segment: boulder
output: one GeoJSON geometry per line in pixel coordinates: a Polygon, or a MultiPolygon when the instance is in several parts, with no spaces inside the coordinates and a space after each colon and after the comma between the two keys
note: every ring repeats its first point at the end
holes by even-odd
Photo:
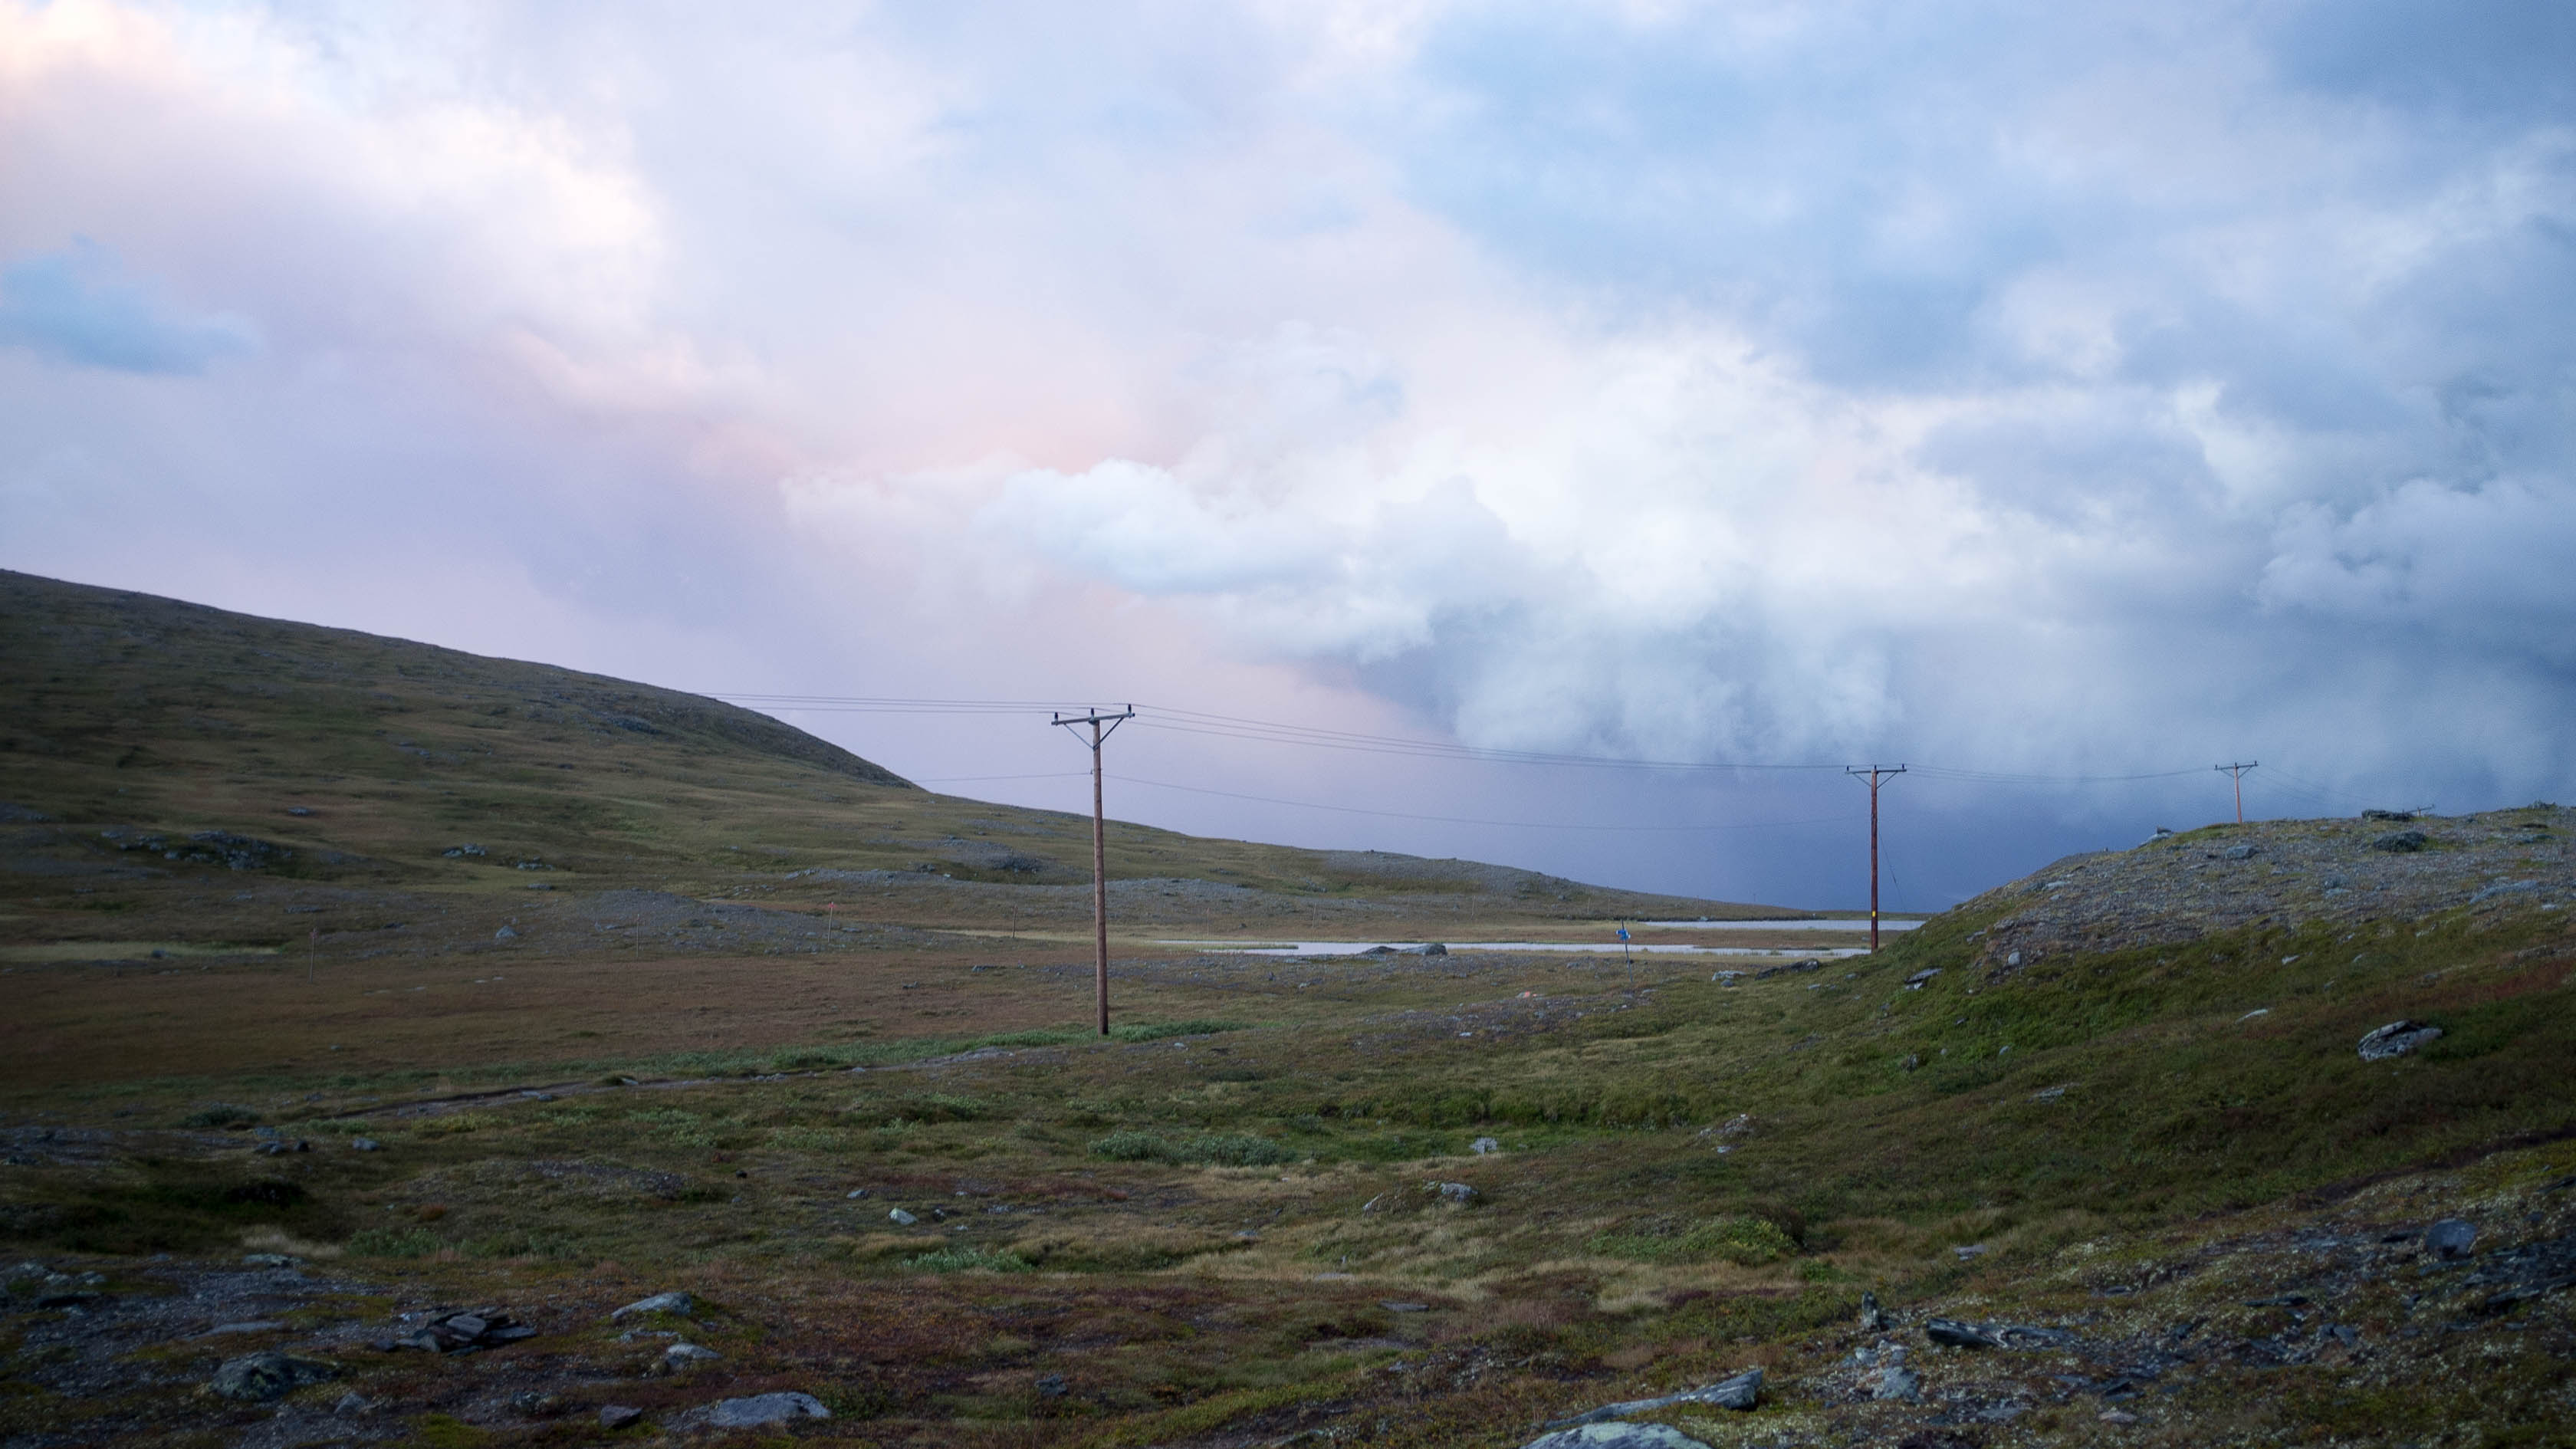
{"type": "Polygon", "coordinates": [[[743,1428],[776,1425],[800,1419],[830,1419],[831,1411],[813,1396],[800,1392],[782,1391],[719,1401],[690,1415],[698,1422],[717,1428],[743,1428]]]}
{"type": "MultiPolygon", "coordinates": [[[[1756,1406],[1764,1380],[1764,1371],[1757,1367],[1731,1378],[1696,1389],[1654,1398],[1609,1404],[1544,1426],[1549,1429],[1575,1430],[1589,1427],[1597,1431],[1611,1428],[1607,1421],[1683,1404],[1706,1404],[1729,1409],[1750,1410],[1756,1406]]],[[[1529,1446],[1546,1445],[1628,1445],[1631,1441],[1604,1437],[1573,1438],[1551,1435],[1529,1446]]],[[[1676,1441],[1646,1440],[1633,1441],[1638,1447],[1673,1442],[1692,1443],[1683,1439],[1676,1441]]],[[[1653,1427],[1618,1425],[1620,1429],[1653,1427]]]]}
{"type": "Polygon", "coordinates": [[[1921,1382],[1918,1374],[1899,1364],[1889,1366],[1876,1375],[1871,1385],[1870,1396],[1873,1400],[1888,1401],[1918,1402],[1921,1398],[1921,1382]]]}
{"type": "Polygon", "coordinates": [[[1444,943],[1436,942],[1431,942],[1423,945],[1420,949],[1420,954],[1427,957],[1445,957],[1449,952],[1444,943]]]}
{"type": "Polygon", "coordinates": [[[2400,810],[2372,809],[2365,809],[2361,814],[2360,818],[2367,821],[2380,821],[2396,823],[2411,822],[2414,818],[2413,812],[2400,810]]]}
{"type": "Polygon", "coordinates": [[[1497,1139],[1488,1136],[1474,1139],[1470,1144],[1470,1151],[1477,1155],[1487,1155],[1496,1154],[1501,1151],[1501,1145],[1497,1139]]]}
{"type": "Polygon", "coordinates": [[[2479,1233],[2476,1227],[2463,1219],[2449,1218],[2435,1223],[2425,1231],[2423,1242],[2425,1250],[2447,1261],[2470,1257],[2479,1233]]]}
{"type": "Polygon", "coordinates": [[[609,1316],[614,1321],[633,1315],[664,1313],[687,1317],[693,1313],[694,1301],[690,1294],[680,1291],[668,1291],[652,1295],[614,1310],[609,1316]]]}
{"type": "Polygon", "coordinates": [[[1455,1182],[1432,1182],[1425,1185],[1426,1191],[1436,1193],[1445,1203],[1455,1206],[1465,1206],[1479,1199],[1478,1190],[1467,1184],[1455,1182]]]}
{"type": "Polygon", "coordinates": [[[1528,1444],[1524,1449],[1709,1449],[1704,1443],[1667,1426],[1654,1424],[1638,1425],[1605,1422],[1589,1424],[1544,1435],[1528,1444]]]}
{"type": "Polygon", "coordinates": [[[2375,1029],[2359,1040],[2357,1051],[2363,1061],[2381,1061],[2410,1053],[2444,1035],[2442,1028],[2411,1020],[2400,1020],[2375,1029]]]}
{"type": "Polygon", "coordinates": [[[888,1216],[888,1220],[900,1226],[909,1226],[916,1225],[919,1221],[918,1216],[904,1209],[898,1207],[890,1209],[888,1216]]]}
{"type": "Polygon", "coordinates": [[[680,1339],[668,1345],[663,1352],[662,1359],[665,1368],[678,1369],[701,1363],[719,1360],[723,1356],[716,1351],[680,1339]]]}
{"type": "Polygon", "coordinates": [[[2371,841],[2370,849],[2388,853],[2413,853],[2422,851],[2430,841],[2422,831],[2406,830],[2382,835],[2371,841]]]}
{"type": "Polygon", "coordinates": [[[2060,1347],[2074,1342],[2074,1336],[2066,1331],[2021,1324],[1976,1323],[1936,1317],[1925,1321],[1926,1336],[1936,1344],[1966,1348],[2028,1350],[2060,1347]]]}
{"type": "Polygon", "coordinates": [[[538,1332],[500,1309],[489,1307],[441,1315],[406,1337],[391,1341],[390,1348],[409,1348],[446,1354],[490,1349],[533,1336],[538,1332]]]}
{"type": "Polygon", "coordinates": [[[645,1411],[639,1407],[613,1404],[602,1406],[597,1419],[603,1429],[612,1431],[624,1428],[639,1421],[644,1417],[645,1411]]]}
{"type": "Polygon", "coordinates": [[[338,1366],[321,1360],[291,1356],[267,1350],[224,1361],[205,1387],[213,1394],[243,1403],[258,1403],[276,1399],[301,1386],[329,1381],[338,1375],[338,1366]]]}
{"type": "Polygon", "coordinates": [[[1867,1333],[1884,1332],[1889,1326],[1888,1317],[1873,1292],[1864,1292],[1861,1300],[1857,1325],[1860,1331],[1867,1333]]]}

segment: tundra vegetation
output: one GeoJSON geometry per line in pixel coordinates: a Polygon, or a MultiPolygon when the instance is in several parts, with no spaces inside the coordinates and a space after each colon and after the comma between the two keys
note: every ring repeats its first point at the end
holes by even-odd
{"type": "MultiPolygon", "coordinates": [[[[885,1445],[1522,1444],[1565,1417],[1764,1370],[1752,1410],[1683,1402],[1634,1413],[1709,1445],[2559,1443],[2576,1417],[2576,1085],[2569,812],[2550,806],[2408,822],[2312,821],[2212,827],[2055,865],[1932,920],[1877,954],[1765,974],[1765,958],[1621,960],[1560,950],[1295,960],[1164,944],[1348,935],[1395,940],[1599,941],[1612,921],[1747,913],[1483,866],[1114,830],[1117,1032],[1090,1034],[1085,821],[934,795],[772,721],[643,686],[2,575],[0,1148],[0,1444],[584,1443],[695,1433],[885,1445]],[[714,1405],[802,1394],[830,1416],[727,1429],[714,1405]],[[2413,1022],[2412,1050],[2365,1061],[2365,1034],[2413,1022]]],[[[1812,953],[1843,936],[1706,934],[1812,953]]]]}

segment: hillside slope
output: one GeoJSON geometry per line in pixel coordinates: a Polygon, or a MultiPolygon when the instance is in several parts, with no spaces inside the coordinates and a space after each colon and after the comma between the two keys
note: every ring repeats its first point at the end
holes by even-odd
{"type": "MultiPolygon", "coordinates": [[[[936,925],[1078,922],[1087,912],[1089,820],[930,793],[875,764],[763,715],[693,695],[561,669],[0,571],[0,825],[15,826],[0,844],[17,878],[119,880],[140,891],[217,871],[243,889],[288,883],[487,895],[538,883],[578,892],[648,889],[685,900],[726,893],[834,908],[860,920],[936,925]]],[[[1114,822],[1109,873],[1165,923],[1232,924],[1355,910],[1372,917],[1595,920],[1614,915],[1796,915],[1781,909],[1625,893],[1501,867],[1214,840],[1114,822]]]]}

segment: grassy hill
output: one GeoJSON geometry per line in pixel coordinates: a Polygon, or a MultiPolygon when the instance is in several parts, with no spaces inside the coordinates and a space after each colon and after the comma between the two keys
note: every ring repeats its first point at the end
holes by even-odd
{"type": "MultiPolygon", "coordinates": [[[[867,871],[1017,888],[1089,881],[1088,818],[928,793],[867,761],[761,714],[677,691],[347,631],[256,618],[159,598],[0,573],[0,820],[93,827],[82,831],[16,833],[16,850],[75,859],[111,851],[138,869],[158,855],[186,864],[255,865],[258,879],[352,882],[444,890],[522,888],[536,869],[564,889],[649,888],[699,896],[757,886],[785,901],[824,899],[866,916],[1011,919],[1035,900],[1070,918],[1089,909],[1064,892],[1027,897],[866,878],[867,871]],[[238,836],[270,847],[190,840],[202,832],[238,836]]],[[[1795,911],[1620,892],[1507,868],[1200,838],[1118,822],[1109,831],[1111,878],[1191,881],[1307,901],[1401,900],[1415,913],[1586,920],[1660,913],[1794,916],[1795,911]]],[[[1242,919],[1244,911],[1226,908],[1163,914],[1242,919]]]]}

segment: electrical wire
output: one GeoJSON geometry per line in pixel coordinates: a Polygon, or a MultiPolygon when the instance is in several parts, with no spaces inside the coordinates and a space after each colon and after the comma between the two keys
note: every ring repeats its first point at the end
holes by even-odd
{"type": "MultiPolygon", "coordinates": [[[[1139,704],[1138,727],[1166,732],[1362,753],[1494,763],[1580,768],[1696,772],[1734,771],[1832,772],[1846,767],[1832,763],[1670,760],[1487,748],[1453,742],[1307,726],[1163,706],[1139,704]]],[[[726,693],[710,696],[747,706],[855,713],[1002,715],[1090,707],[1056,700],[960,700],[726,693]]],[[[1934,780],[1996,785],[2060,786],[2134,782],[2185,777],[2199,773],[2200,767],[2140,773],[2096,775],[2050,775],[1979,770],[1930,764],[1912,764],[1909,771],[1934,780]]]]}
{"type": "Polygon", "coordinates": [[[1693,833],[1728,830],[1777,828],[1826,823],[1843,823],[1866,817],[1856,813],[1798,820],[1685,825],[1599,824],[1567,822],[1536,822],[1441,816],[1322,804],[1195,787],[1114,774],[1105,777],[1118,782],[1238,800],[1341,813],[1410,820],[1517,828],[1574,830],[1604,832],[1693,833]]]}

